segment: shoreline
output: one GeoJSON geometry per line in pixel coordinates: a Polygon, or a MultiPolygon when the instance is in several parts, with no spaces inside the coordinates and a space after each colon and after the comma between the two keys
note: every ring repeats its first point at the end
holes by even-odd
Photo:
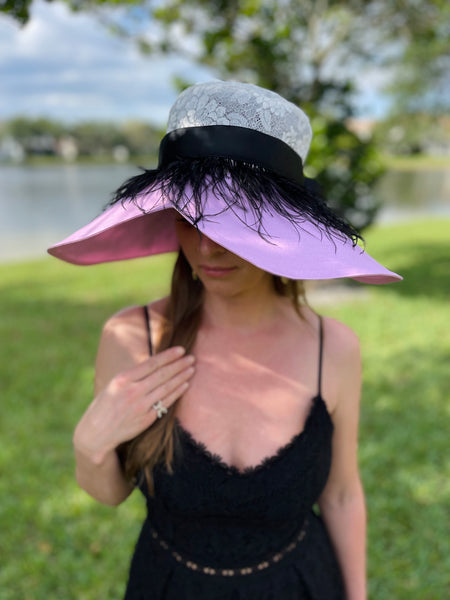
{"type": "MultiPolygon", "coordinates": [[[[101,155],[94,157],[84,156],[80,157],[75,160],[66,160],[62,157],[41,155],[29,156],[21,161],[0,161],[0,167],[15,167],[19,168],[36,167],[48,167],[59,166],[63,167],[78,166],[97,166],[102,165],[114,167],[119,165],[139,168],[139,166],[146,165],[146,168],[154,168],[158,161],[157,152],[153,154],[138,154],[131,156],[125,160],[117,160],[111,155],[101,155]]],[[[437,170],[450,170],[450,154],[440,154],[428,155],[424,154],[414,155],[393,155],[385,154],[380,156],[381,162],[386,171],[437,170]]]]}

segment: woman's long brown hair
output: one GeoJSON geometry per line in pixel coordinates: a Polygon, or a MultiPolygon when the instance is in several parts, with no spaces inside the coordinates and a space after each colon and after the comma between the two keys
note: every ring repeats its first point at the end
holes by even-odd
{"type": "MultiPolygon", "coordinates": [[[[188,354],[192,350],[201,321],[203,302],[203,287],[200,280],[192,278],[192,269],[183,254],[180,250],[173,272],[171,290],[166,310],[166,318],[167,326],[163,334],[158,351],[177,345],[183,346],[188,354]]],[[[144,473],[150,493],[154,494],[153,471],[157,464],[164,464],[171,473],[176,439],[176,424],[175,411],[177,401],[168,408],[168,412],[162,419],[158,419],[147,429],[133,439],[119,446],[118,453],[124,466],[125,474],[128,479],[136,481],[138,473],[144,473]]],[[[306,303],[303,282],[285,279],[277,276],[273,276],[274,289],[279,294],[290,298],[297,313],[301,316],[301,306],[306,303]]]]}

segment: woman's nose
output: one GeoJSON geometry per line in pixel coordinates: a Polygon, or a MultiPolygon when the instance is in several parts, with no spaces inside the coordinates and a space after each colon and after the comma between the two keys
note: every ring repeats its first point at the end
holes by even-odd
{"type": "Polygon", "coordinates": [[[200,233],[199,240],[199,250],[201,254],[206,255],[220,251],[225,251],[225,249],[221,246],[203,234],[200,233]]]}

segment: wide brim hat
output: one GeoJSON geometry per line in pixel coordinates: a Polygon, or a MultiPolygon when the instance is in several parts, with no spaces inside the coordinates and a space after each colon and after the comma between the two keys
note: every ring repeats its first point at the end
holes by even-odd
{"type": "Polygon", "coordinates": [[[196,227],[199,232],[243,259],[272,274],[298,280],[348,278],[368,283],[383,284],[403,279],[373,259],[358,243],[354,231],[327,208],[314,183],[304,177],[302,167],[311,141],[311,130],[308,118],[302,110],[273,92],[248,84],[215,81],[194,86],[184,91],[171,109],[167,133],[161,142],[158,168],[132,178],[117,191],[116,201],[91,222],[47,250],[51,255],[73,264],[88,265],[148,256],[178,250],[175,222],[180,216],[196,227]]]}

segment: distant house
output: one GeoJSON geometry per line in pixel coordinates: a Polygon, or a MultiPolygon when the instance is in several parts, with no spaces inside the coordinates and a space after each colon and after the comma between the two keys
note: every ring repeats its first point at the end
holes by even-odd
{"type": "Polygon", "coordinates": [[[369,140],[371,138],[376,125],[377,125],[377,121],[372,118],[359,118],[355,117],[347,119],[347,125],[350,131],[354,133],[357,137],[363,141],[369,140]]]}
{"type": "Polygon", "coordinates": [[[78,157],[79,153],[79,149],[78,144],[75,138],[71,136],[67,135],[62,137],[57,140],[56,147],[56,153],[61,157],[68,162],[74,162],[78,157]]]}
{"type": "Polygon", "coordinates": [[[0,162],[12,162],[19,163],[23,161],[26,155],[25,151],[22,145],[16,140],[13,137],[7,136],[0,139],[0,162]]]}
{"type": "Polygon", "coordinates": [[[29,155],[56,155],[56,142],[55,138],[51,135],[47,134],[36,134],[28,137],[23,140],[24,148],[28,156],[29,155]]]}

